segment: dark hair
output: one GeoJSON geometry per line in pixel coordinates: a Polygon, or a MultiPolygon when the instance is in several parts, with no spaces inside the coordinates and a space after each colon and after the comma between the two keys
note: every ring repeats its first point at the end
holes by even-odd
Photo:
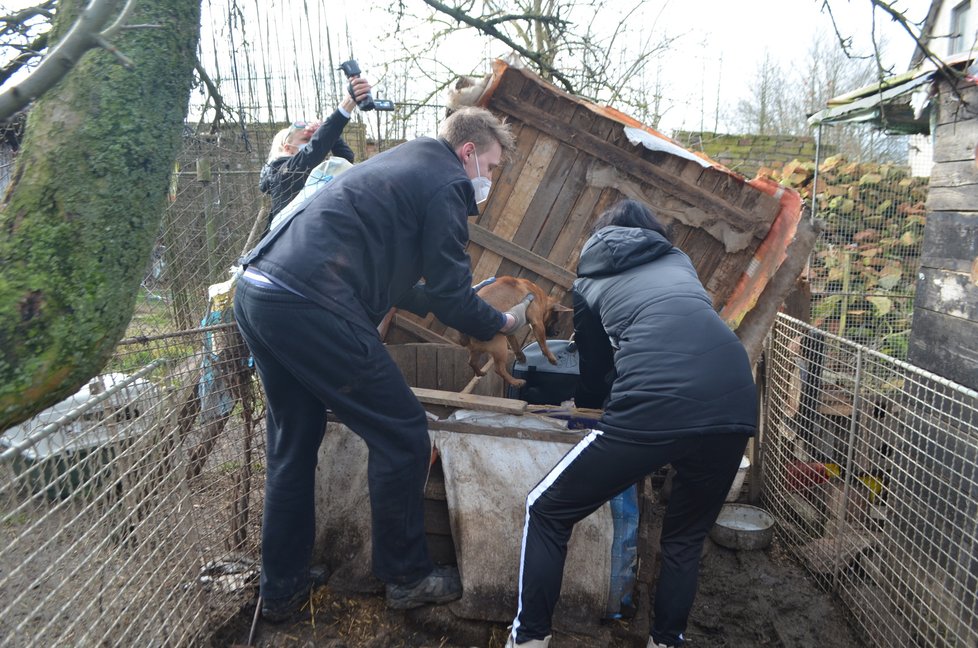
{"type": "Polygon", "coordinates": [[[630,199],[624,199],[613,205],[600,215],[592,227],[592,234],[605,227],[614,226],[640,228],[652,230],[662,235],[666,240],[671,242],[670,232],[656,217],[648,206],[641,202],[630,199]]]}

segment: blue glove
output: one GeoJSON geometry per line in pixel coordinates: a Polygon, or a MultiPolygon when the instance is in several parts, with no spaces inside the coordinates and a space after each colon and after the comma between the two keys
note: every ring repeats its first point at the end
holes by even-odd
{"type": "Polygon", "coordinates": [[[496,279],[495,275],[488,278],[477,284],[472,287],[475,292],[477,292],[482,288],[493,283],[496,279]]]}

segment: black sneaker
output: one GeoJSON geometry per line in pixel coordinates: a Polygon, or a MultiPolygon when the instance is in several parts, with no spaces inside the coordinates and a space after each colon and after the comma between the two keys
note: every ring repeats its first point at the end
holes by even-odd
{"type": "Polygon", "coordinates": [[[264,620],[273,624],[283,623],[287,621],[296,622],[307,620],[311,618],[311,609],[309,603],[311,591],[327,584],[329,574],[324,566],[314,566],[309,569],[309,577],[308,586],[301,589],[290,598],[284,599],[262,600],[261,615],[264,620]]]}
{"type": "Polygon", "coordinates": [[[462,587],[458,570],[454,567],[446,566],[437,567],[426,577],[411,585],[395,585],[387,584],[386,589],[386,598],[388,607],[400,610],[412,609],[430,603],[446,603],[460,598],[462,594],[462,587]]]}

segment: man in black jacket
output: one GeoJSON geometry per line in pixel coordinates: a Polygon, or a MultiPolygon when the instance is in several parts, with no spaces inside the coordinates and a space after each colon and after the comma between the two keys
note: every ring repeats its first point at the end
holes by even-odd
{"type": "Polygon", "coordinates": [[[478,339],[488,340],[496,333],[513,331],[525,322],[525,305],[503,314],[480,299],[472,289],[470,261],[464,249],[468,239],[467,220],[488,192],[489,176],[514,144],[510,128],[484,109],[471,108],[456,112],[442,124],[439,139],[419,138],[378,155],[346,171],[279,224],[240,262],[246,269],[236,289],[235,316],[256,363],[267,399],[267,471],[262,543],[262,614],[270,621],[290,619],[307,598],[310,585],[308,568],[314,536],[313,486],[317,454],[324,431],[327,407],[368,444],[368,476],[372,518],[372,557],[374,574],[387,584],[388,605],[400,609],[458,598],[462,589],[456,569],[435,569],[427,551],[423,525],[423,488],[431,455],[426,414],[379,339],[376,327],[393,304],[423,315],[432,312],[444,323],[478,339]]]}
{"type": "Polygon", "coordinates": [[[560,461],[527,497],[527,517],[521,555],[518,612],[506,647],[543,648],[549,644],[551,617],[559,595],[567,543],[574,525],[619,493],[668,463],[677,470],[660,537],[662,565],[657,587],[649,648],[680,646],[695,593],[703,541],[719,513],[738,468],[749,436],[756,431],[757,408],[756,389],[746,352],[737,337],[718,316],[688,257],[668,241],[665,230],[645,205],[626,199],[602,214],[581,254],[574,286],[575,336],[579,353],[580,382],[575,399],[578,407],[604,408],[598,427],[560,461]]]}

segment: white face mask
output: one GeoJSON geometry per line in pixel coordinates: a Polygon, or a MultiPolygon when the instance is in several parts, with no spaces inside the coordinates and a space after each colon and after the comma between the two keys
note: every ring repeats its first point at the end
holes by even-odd
{"type": "Polygon", "coordinates": [[[487,200],[491,187],[492,182],[489,178],[482,176],[477,155],[474,152],[476,162],[478,175],[471,180],[475,194],[475,200],[477,204],[481,204],[487,200]]]}

